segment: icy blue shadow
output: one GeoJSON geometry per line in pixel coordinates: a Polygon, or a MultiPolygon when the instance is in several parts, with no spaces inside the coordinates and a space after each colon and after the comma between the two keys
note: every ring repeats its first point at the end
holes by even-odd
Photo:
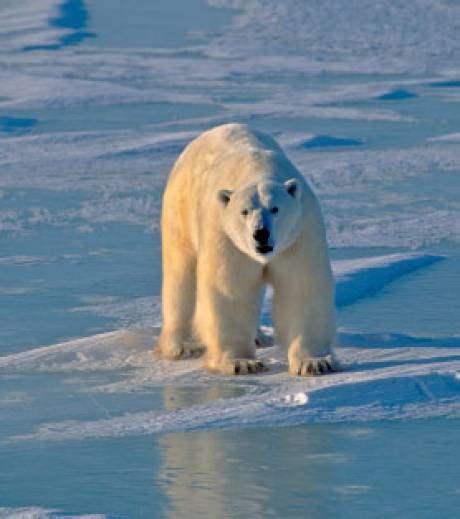
{"type": "Polygon", "coordinates": [[[403,89],[396,89],[381,95],[377,97],[378,100],[389,101],[396,101],[408,99],[417,97],[418,96],[414,93],[403,89]]]}
{"type": "Polygon", "coordinates": [[[336,286],[336,307],[342,307],[351,304],[360,299],[373,296],[382,289],[389,283],[402,276],[418,269],[429,266],[444,259],[444,256],[434,255],[415,255],[403,258],[399,261],[390,262],[377,266],[370,265],[368,268],[362,268],[351,275],[340,276],[336,286]]]}
{"type": "Polygon", "coordinates": [[[460,88],[460,80],[445,80],[447,81],[443,81],[435,82],[430,84],[431,87],[440,88],[460,88]]]}
{"type": "Polygon", "coordinates": [[[59,7],[59,12],[57,16],[49,20],[50,26],[60,29],[69,29],[73,31],[60,37],[57,43],[51,44],[27,46],[23,48],[24,51],[45,50],[58,50],[64,47],[78,44],[88,37],[95,37],[94,33],[89,32],[84,29],[87,27],[89,17],[88,10],[83,0],[64,0],[59,7]]]}
{"type": "Polygon", "coordinates": [[[328,135],[317,135],[303,142],[300,146],[301,148],[306,149],[328,148],[333,147],[340,147],[361,146],[363,143],[359,140],[351,138],[346,138],[336,137],[328,135]]]}
{"type": "MultiPolygon", "coordinates": [[[[444,256],[429,254],[398,254],[381,257],[369,258],[346,261],[338,260],[332,264],[336,281],[335,300],[337,308],[348,306],[364,298],[372,297],[390,283],[403,276],[421,268],[427,267],[444,259],[444,256]]],[[[261,311],[260,323],[264,326],[271,326],[271,303],[273,292],[271,288],[267,287],[261,311]]]]}
{"type": "Polygon", "coordinates": [[[35,126],[38,122],[38,119],[32,118],[22,118],[7,116],[0,116],[0,132],[10,133],[23,132],[28,130],[35,126]]]}

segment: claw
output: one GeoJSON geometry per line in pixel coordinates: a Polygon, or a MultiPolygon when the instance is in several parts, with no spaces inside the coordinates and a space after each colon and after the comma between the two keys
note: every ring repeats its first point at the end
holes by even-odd
{"type": "Polygon", "coordinates": [[[318,376],[329,373],[337,371],[337,368],[333,365],[333,360],[329,354],[328,356],[322,357],[304,358],[306,359],[296,361],[291,364],[289,370],[292,375],[303,376],[318,376]]]}

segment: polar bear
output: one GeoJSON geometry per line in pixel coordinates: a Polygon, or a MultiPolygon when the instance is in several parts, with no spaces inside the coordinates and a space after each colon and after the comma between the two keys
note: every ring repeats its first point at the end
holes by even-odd
{"type": "Polygon", "coordinates": [[[163,325],[157,348],[161,356],[170,359],[180,359],[198,355],[206,350],[206,368],[222,374],[241,374],[261,371],[265,366],[255,357],[255,344],[262,293],[266,283],[273,286],[273,322],[277,343],[287,350],[289,372],[293,375],[316,375],[334,370],[331,347],[335,334],[334,284],[329,260],[322,215],[317,199],[303,177],[271,137],[241,124],[226,124],[205,132],[187,146],[174,166],[164,193],[161,222],[163,279],[162,294],[163,325]]]}

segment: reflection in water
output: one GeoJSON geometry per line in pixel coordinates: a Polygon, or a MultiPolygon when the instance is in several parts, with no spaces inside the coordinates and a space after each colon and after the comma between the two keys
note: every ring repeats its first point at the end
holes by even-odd
{"type": "Polygon", "coordinates": [[[224,385],[211,385],[207,387],[199,386],[176,386],[168,385],[164,387],[163,394],[163,403],[165,411],[172,411],[177,409],[181,409],[197,405],[202,405],[215,400],[233,398],[242,396],[246,393],[245,386],[236,384],[234,386],[226,381],[224,385]]]}
{"type": "MultiPolygon", "coordinates": [[[[213,517],[249,517],[253,518],[278,517],[282,508],[283,517],[327,517],[326,512],[317,495],[325,496],[338,464],[343,462],[343,456],[334,453],[337,437],[321,427],[313,426],[309,428],[219,430],[175,433],[162,436],[160,440],[162,463],[159,476],[160,485],[169,501],[169,518],[213,517]]],[[[165,393],[165,407],[170,409],[190,405],[190,394],[171,387],[165,393]]],[[[206,400],[231,396],[222,393],[223,388],[216,386],[209,389],[206,400]]],[[[200,403],[204,399],[201,392],[200,403]]]]}

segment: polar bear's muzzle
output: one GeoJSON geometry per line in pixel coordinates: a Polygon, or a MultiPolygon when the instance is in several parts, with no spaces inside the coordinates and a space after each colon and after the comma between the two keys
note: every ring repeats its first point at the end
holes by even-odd
{"type": "Polygon", "coordinates": [[[256,243],[256,252],[263,254],[267,254],[273,251],[273,246],[269,242],[270,236],[270,232],[267,228],[263,227],[255,230],[253,237],[256,243]]]}
{"type": "Polygon", "coordinates": [[[266,254],[273,252],[273,247],[274,246],[266,244],[268,245],[257,245],[256,248],[257,253],[266,254]]]}

